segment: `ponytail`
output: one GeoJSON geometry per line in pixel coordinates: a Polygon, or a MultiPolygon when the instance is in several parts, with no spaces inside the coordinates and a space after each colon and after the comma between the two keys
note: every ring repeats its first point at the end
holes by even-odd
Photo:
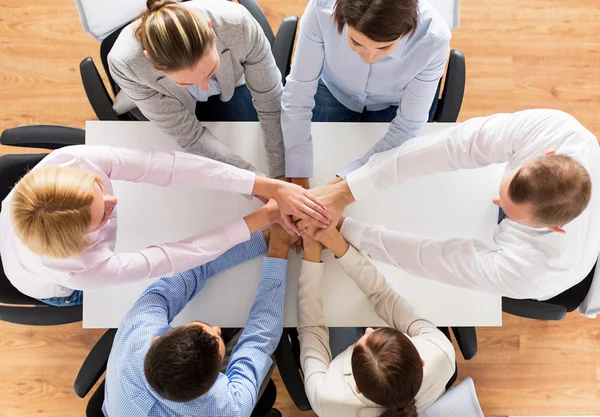
{"type": "Polygon", "coordinates": [[[407,405],[401,408],[395,408],[387,409],[378,417],[418,417],[415,400],[414,397],[407,405]]]}

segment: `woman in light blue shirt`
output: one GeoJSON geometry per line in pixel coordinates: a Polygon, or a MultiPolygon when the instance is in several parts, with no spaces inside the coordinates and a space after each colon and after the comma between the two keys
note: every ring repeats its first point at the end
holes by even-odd
{"type": "Polygon", "coordinates": [[[396,147],[408,139],[417,136],[421,125],[427,121],[449,53],[450,31],[440,14],[425,0],[310,0],[302,19],[292,68],[285,87],[282,99],[282,128],[284,137],[286,177],[294,178],[294,182],[308,186],[308,180],[313,174],[313,158],[310,122],[391,122],[388,132],[374,147],[361,158],[351,163],[338,174],[342,179],[349,172],[363,165],[371,155],[396,147]]]}

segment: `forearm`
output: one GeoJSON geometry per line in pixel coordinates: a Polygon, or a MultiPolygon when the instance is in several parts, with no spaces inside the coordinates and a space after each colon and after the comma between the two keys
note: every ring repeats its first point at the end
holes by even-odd
{"type": "Polygon", "coordinates": [[[247,226],[250,233],[251,234],[263,229],[276,222],[279,220],[279,211],[272,206],[268,204],[261,207],[252,213],[248,215],[243,218],[247,226]]]}

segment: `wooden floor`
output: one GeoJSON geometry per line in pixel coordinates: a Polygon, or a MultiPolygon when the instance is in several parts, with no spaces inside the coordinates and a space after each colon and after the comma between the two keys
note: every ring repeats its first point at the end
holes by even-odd
{"type": "MultiPolygon", "coordinates": [[[[467,58],[467,88],[460,119],[536,107],[558,108],[571,113],[596,135],[600,136],[600,5],[598,0],[461,0],[461,30],[455,31],[451,47],[461,50],[467,58]]],[[[486,415],[583,415],[600,414],[600,327],[597,321],[570,314],[565,322],[541,323],[505,316],[503,328],[479,329],[480,350],[476,358],[468,363],[459,362],[460,378],[472,376],[486,415]]],[[[92,56],[99,65],[98,44],[88,35],[82,32],[73,0],[0,0],[0,129],[26,124],[49,123],[83,127],[85,120],[95,119],[80,82],[78,64],[85,56],[92,56]]],[[[0,323],[0,417],[43,416],[82,416],[86,402],[73,395],[72,384],[80,364],[102,332],[82,329],[80,324],[48,328],[33,328],[0,323]]],[[[285,15],[301,15],[306,0],[258,0],[275,28],[285,15]]],[[[296,410],[279,383],[278,407],[286,417],[309,415],[296,410]]],[[[8,148],[1,148],[0,153],[14,152],[8,148]]]]}

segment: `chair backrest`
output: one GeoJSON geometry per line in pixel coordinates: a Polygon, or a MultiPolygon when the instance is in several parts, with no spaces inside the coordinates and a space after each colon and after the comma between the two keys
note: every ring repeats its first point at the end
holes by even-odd
{"type": "Polygon", "coordinates": [[[255,0],[238,0],[240,4],[246,8],[254,18],[259,23],[263,30],[270,44],[273,45],[275,38],[274,34],[270,25],[264,13],[258,4],[255,0]]]}
{"type": "Polygon", "coordinates": [[[449,390],[432,405],[421,413],[419,417],[485,417],[479,404],[473,381],[469,376],[455,387],[449,390]]]}
{"type": "MultiPolygon", "coordinates": [[[[17,181],[45,157],[45,154],[13,154],[0,156],[0,201],[4,200],[10,192],[17,181]]],[[[19,292],[10,282],[6,276],[0,258],[0,302],[5,304],[20,305],[42,305],[43,303],[27,296],[19,292]]]]}
{"type": "Polygon", "coordinates": [[[108,63],[108,56],[121,32],[127,25],[124,25],[113,32],[109,35],[101,42],[100,49],[100,55],[103,67],[109,81],[110,86],[115,97],[120,90],[120,88],[116,82],[115,82],[110,73],[108,63]]]}

